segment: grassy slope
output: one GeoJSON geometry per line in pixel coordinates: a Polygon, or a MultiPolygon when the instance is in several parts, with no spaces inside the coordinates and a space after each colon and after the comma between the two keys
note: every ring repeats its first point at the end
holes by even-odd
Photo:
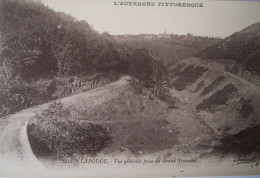
{"type": "MultiPolygon", "coordinates": [[[[132,155],[140,155],[157,152],[165,149],[169,149],[178,143],[177,136],[178,132],[174,125],[167,120],[167,116],[169,115],[167,104],[162,102],[147,90],[143,89],[142,93],[136,94],[126,79],[122,79],[116,82],[94,90],[62,99],[65,107],[70,113],[66,118],[73,122],[81,129],[86,129],[90,126],[100,126],[109,129],[112,140],[108,147],[103,150],[103,153],[110,154],[124,153],[128,152],[132,155]]],[[[46,130],[44,124],[38,124],[37,121],[31,120],[30,125],[35,124],[40,128],[34,134],[30,134],[31,136],[42,135],[41,131],[46,130]]],[[[52,140],[44,140],[48,143],[52,140]]],[[[36,147],[32,147],[36,149],[41,149],[36,147]]],[[[42,152],[38,150],[36,153],[42,152]]]]}
{"type": "MultiPolygon", "coordinates": [[[[71,111],[71,118],[78,123],[84,128],[91,124],[100,125],[112,129],[112,144],[101,151],[104,154],[128,154],[141,155],[149,153],[160,154],[164,156],[170,156],[177,152],[183,152],[187,151],[199,154],[210,151],[211,146],[217,143],[226,135],[232,135],[250,127],[259,124],[259,111],[256,107],[259,105],[260,97],[257,86],[251,84],[245,85],[244,79],[236,78],[231,74],[217,70],[209,67],[204,73],[198,75],[196,80],[191,83],[187,82],[188,85],[182,91],[172,89],[170,93],[179,99],[175,109],[169,109],[166,104],[157,99],[146,90],[141,94],[136,94],[130,85],[127,78],[123,78],[118,81],[112,83],[89,91],[61,99],[61,101],[67,109],[71,111]],[[203,108],[200,110],[196,110],[196,106],[217,94],[228,84],[232,84],[238,91],[234,93],[225,93],[230,97],[223,103],[218,103],[212,108],[203,108]],[[215,87],[207,90],[207,94],[200,96],[205,87],[210,86],[218,76],[225,76],[226,80],[221,82],[215,87]],[[195,92],[196,87],[203,79],[206,85],[195,92]],[[195,146],[203,144],[207,146],[199,149],[195,146]],[[248,108],[252,108],[251,113],[244,113],[248,108]],[[252,89],[250,85],[257,87],[252,89]]],[[[22,124],[27,120],[34,117],[34,113],[40,113],[48,104],[22,111],[14,115],[9,116],[0,122],[11,121],[5,124],[10,125],[18,119],[24,122],[17,122],[22,124]],[[24,115],[24,119],[20,118],[24,115]]],[[[176,64],[181,71],[190,65],[208,68],[197,60],[199,59],[194,58],[182,62],[181,65],[176,64]]],[[[4,141],[10,136],[13,129],[8,130],[4,129],[5,134],[5,138],[2,138],[3,148],[9,148],[4,141]]],[[[181,72],[172,78],[172,83],[181,75],[181,72]]],[[[211,102],[214,103],[214,96],[211,102]]],[[[7,153],[9,149],[3,151],[7,153]]],[[[19,128],[19,125],[14,126],[19,128]]]]}
{"type": "Polygon", "coordinates": [[[86,127],[90,124],[95,124],[111,129],[112,144],[101,151],[102,154],[127,154],[141,155],[151,153],[157,154],[159,153],[165,156],[170,156],[177,152],[192,152],[200,155],[211,150],[212,146],[217,146],[226,135],[232,135],[237,134],[246,129],[255,126],[259,124],[259,111],[257,107],[259,103],[260,93],[259,87],[240,77],[216,67],[215,68],[213,63],[208,66],[196,58],[192,58],[179,63],[172,67],[171,84],[172,84],[171,95],[177,98],[174,109],[169,109],[166,104],[157,99],[146,90],[141,93],[136,94],[131,86],[127,84],[122,85],[120,83],[110,85],[114,89],[108,91],[104,88],[96,89],[94,93],[99,93],[99,97],[88,95],[89,103],[83,98],[72,97],[74,104],[67,107],[72,112],[74,120],[79,122],[82,128],[86,127]],[[205,86],[197,87],[203,81],[205,86]],[[187,73],[195,77],[185,77],[187,73]],[[183,81],[183,83],[175,81],[177,80],[183,81]],[[116,97],[110,98],[111,94],[116,97]]]}

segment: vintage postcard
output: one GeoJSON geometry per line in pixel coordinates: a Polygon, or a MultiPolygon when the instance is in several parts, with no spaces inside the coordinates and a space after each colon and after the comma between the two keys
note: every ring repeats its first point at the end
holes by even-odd
{"type": "Polygon", "coordinates": [[[0,176],[7,177],[160,177],[203,176],[255,175],[260,175],[260,1],[158,0],[5,0],[0,0],[0,176]]]}

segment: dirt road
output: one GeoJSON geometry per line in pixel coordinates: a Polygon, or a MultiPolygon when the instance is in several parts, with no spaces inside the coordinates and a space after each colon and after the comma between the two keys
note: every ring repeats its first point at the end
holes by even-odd
{"type": "MultiPolygon", "coordinates": [[[[22,165],[27,163],[39,167],[40,165],[33,153],[29,144],[26,130],[27,122],[37,114],[40,114],[43,110],[47,109],[50,103],[45,104],[36,106],[23,110],[11,115],[1,118],[0,119],[0,168],[0,174],[5,170],[2,170],[4,166],[7,162],[21,162],[22,165]]],[[[126,76],[120,78],[120,80],[114,82],[96,89],[74,95],[64,98],[57,100],[62,102],[66,108],[70,106],[70,105],[79,104],[79,102],[85,103],[91,103],[90,107],[96,105],[113,98],[117,96],[125,90],[121,89],[129,83],[127,81],[130,77],[126,76]]]]}

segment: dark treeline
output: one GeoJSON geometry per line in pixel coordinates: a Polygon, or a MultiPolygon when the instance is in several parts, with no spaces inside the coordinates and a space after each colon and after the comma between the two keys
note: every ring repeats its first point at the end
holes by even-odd
{"type": "Polygon", "coordinates": [[[157,83],[164,83],[160,81],[167,79],[162,72],[164,68],[163,64],[157,61],[144,49],[132,49],[123,45],[117,44],[113,38],[107,32],[100,34],[93,30],[89,24],[85,21],[78,21],[74,18],[64,13],[54,11],[39,2],[22,0],[0,0],[0,98],[0,117],[35,104],[46,102],[45,98],[51,98],[48,90],[55,90],[56,83],[51,82],[50,88],[47,88],[44,94],[38,92],[39,88],[31,85],[41,79],[53,79],[57,77],[84,76],[89,76],[94,74],[103,72],[121,74],[130,74],[140,81],[146,86],[152,88],[158,87],[157,83]],[[36,99],[37,97],[37,102],[31,102],[36,99]]]}
{"type": "Polygon", "coordinates": [[[0,22],[1,30],[1,57],[2,61],[8,60],[13,68],[19,69],[16,75],[20,75],[24,79],[28,79],[33,76],[40,76],[53,74],[53,73],[61,75],[68,74],[76,74],[89,73],[98,70],[123,69],[118,65],[124,65],[120,58],[115,45],[106,35],[100,35],[90,28],[87,22],[83,21],[77,21],[72,17],[63,13],[57,13],[41,4],[37,2],[30,2],[7,0],[1,0],[0,22]]]}

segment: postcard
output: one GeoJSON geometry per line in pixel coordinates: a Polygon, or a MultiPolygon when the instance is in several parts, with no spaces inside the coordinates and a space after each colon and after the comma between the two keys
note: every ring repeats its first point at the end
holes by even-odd
{"type": "Polygon", "coordinates": [[[254,1],[159,0],[32,0],[0,0],[0,176],[9,177],[166,177],[256,175],[260,175],[260,22],[260,2],[254,1]]]}

